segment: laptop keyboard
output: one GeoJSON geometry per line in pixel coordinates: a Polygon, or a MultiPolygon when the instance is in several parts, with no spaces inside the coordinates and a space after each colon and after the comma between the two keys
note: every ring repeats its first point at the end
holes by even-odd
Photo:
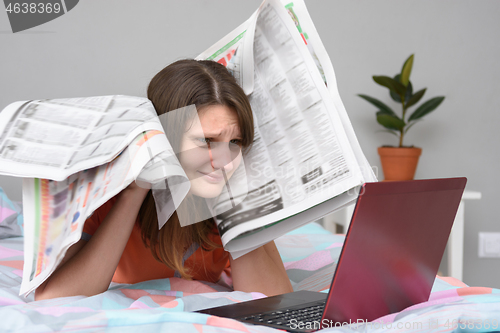
{"type": "Polygon", "coordinates": [[[291,324],[296,324],[300,322],[306,323],[309,322],[320,321],[326,301],[321,301],[307,307],[301,308],[293,308],[266,312],[253,315],[236,318],[241,321],[270,324],[285,326],[291,326],[291,324]]]}

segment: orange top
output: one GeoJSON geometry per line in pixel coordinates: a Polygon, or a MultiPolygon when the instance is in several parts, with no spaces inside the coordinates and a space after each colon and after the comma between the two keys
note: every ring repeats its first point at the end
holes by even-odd
{"type": "MultiPolygon", "coordinates": [[[[181,277],[176,272],[165,265],[155,260],[149,248],[146,247],[142,240],[141,231],[137,220],[124,250],[113,277],[112,281],[119,283],[127,283],[131,284],[149,280],[174,277],[174,276],[181,277]]],[[[217,282],[220,278],[222,272],[227,268],[229,273],[229,254],[222,248],[218,248],[211,251],[205,251],[198,247],[192,246],[185,255],[184,267],[188,268],[194,280],[201,280],[211,282],[217,282]],[[190,249],[197,249],[189,256],[190,249]]],[[[93,213],[93,215],[86,220],[83,230],[86,234],[93,235],[108,213],[116,200],[116,198],[112,198],[93,213]]],[[[217,244],[222,244],[220,236],[211,234],[209,237],[217,244]]]]}

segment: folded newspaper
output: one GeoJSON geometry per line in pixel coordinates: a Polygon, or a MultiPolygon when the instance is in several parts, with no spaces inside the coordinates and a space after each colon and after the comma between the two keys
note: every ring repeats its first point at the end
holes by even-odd
{"type": "MultiPolygon", "coordinates": [[[[218,226],[224,248],[236,258],[300,226],[315,220],[352,202],[357,196],[356,189],[365,182],[376,181],[376,177],[363,154],[337,90],[333,67],[303,2],[281,3],[277,0],[266,0],[248,20],[196,58],[209,59],[224,64],[237,80],[248,96],[254,113],[255,133],[254,143],[238,168],[245,177],[232,177],[245,183],[240,192],[225,191],[211,203],[210,209],[218,226]]],[[[130,96],[105,96],[97,97],[17,102],[6,107],[0,114],[0,174],[23,177],[23,195],[25,227],[25,256],[21,294],[28,294],[35,289],[56,269],[70,246],[80,240],[84,222],[96,209],[135,180],[152,187],[157,207],[159,227],[169,218],[189,191],[189,181],[164,133],[164,128],[149,100],[130,96]]]]}

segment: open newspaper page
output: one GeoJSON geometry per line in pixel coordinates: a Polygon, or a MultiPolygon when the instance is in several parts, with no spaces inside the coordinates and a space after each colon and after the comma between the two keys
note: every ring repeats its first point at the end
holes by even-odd
{"type": "Polygon", "coordinates": [[[280,0],[285,7],[296,26],[308,49],[331,95],[337,111],[342,122],[345,131],[362,172],[367,182],[374,181],[378,181],[371,166],[363,153],[352,126],[344,106],[339,95],[335,73],[330,59],[311,18],[308,12],[305,4],[303,0],[295,0],[291,2],[288,0],[280,0]]]}
{"type": "Polygon", "coordinates": [[[221,200],[214,208],[217,222],[224,246],[236,258],[301,225],[323,216],[355,199],[357,194],[346,192],[368,181],[376,180],[372,172],[361,170],[367,165],[360,164],[356,155],[360,155],[359,161],[366,161],[360,149],[355,153],[350,142],[356,138],[347,136],[345,126],[354,134],[344,108],[338,108],[342,103],[338,94],[331,94],[326,87],[318,65],[286,9],[277,1],[265,1],[252,17],[255,21],[252,42],[248,42],[248,32],[252,24],[248,21],[202,54],[198,58],[210,58],[224,64],[231,70],[254,67],[253,85],[249,97],[253,109],[256,126],[254,146],[244,158],[248,183],[248,194],[241,204],[223,213],[218,213],[218,208],[227,209],[228,201],[221,200]],[[238,43],[244,46],[243,53],[235,43],[229,47],[225,42],[229,40],[233,41],[235,36],[239,36],[238,43]],[[252,61],[254,66],[240,65],[244,61],[252,61]]]}
{"type": "MultiPolygon", "coordinates": [[[[151,159],[151,154],[158,156],[164,154],[163,147],[170,145],[162,131],[146,131],[134,139],[119,156],[110,162],[93,168],[81,171],[62,181],[34,178],[23,178],[23,205],[25,221],[25,259],[23,273],[23,280],[20,293],[28,294],[41,284],[55,270],[70,246],[80,240],[85,220],[99,207],[117,194],[136,179],[141,177],[141,172],[151,159]]],[[[169,176],[185,177],[181,166],[169,165],[169,176]]],[[[175,209],[172,198],[167,198],[164,203],[167,208],[170,204],[170,215],[175,209]]],[[[173,193],[184,197],[189,189],[188,182],[185,183],[184,193],[173,193]]]]}
{"type": "Polygon", "coordinates": [[[22,102],[12,103],[0,113],[1,136],[0,141],[0,173],[23,177],[23,205],[25,225],[25,257],[22,284],[20,294],[27,294],[35,289],[54,271],[69,247],[80,239],[85,220],[94,211],[136,179],[152,189],[159,209],[159,226],[163,225],[176,209],[175,202],[181,202],[189,190],[189,181],[178,161],[164,133],[163,128],[150,101],[144,98],[125,96],[95,97],[22,102]]]}
{"type": "Polygon", "coordinates": [[[7,175],[62,180],[79,171],[109,162],[115,157],[138,135],[146,130],[163,130],[152,105],[147,99],[128,96],[102,96],[97,97],[44,100],[13,103],[5,108],[0,114],[0,172],[7,175]]]}
{"type": "Polygon", "coordinates": [[[196,57],[197,60],[213,60],[218,62],[225,66],[243,89],[248,96],[253,90],[254,67],[253,58],[253,43],[256,20],[261,8],[265,2],[263,2],[261,6],[252,14],[250,18],[235,29],[229,33],[216,43],[196,57]]]}

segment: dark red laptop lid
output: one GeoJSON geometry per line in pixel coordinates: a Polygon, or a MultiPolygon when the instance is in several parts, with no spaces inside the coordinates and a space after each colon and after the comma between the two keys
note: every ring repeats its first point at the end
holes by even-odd
{"type": "Polygon", "coordinates": [[[445,249],[452,226],[466,183],[466,178],[454,178],[391,182],[366,183],[361,190],[331,286],[323,318],[335,322],[356,322],[360,320],[370,321],[391,313],[398,312],[409,306],[422,302],[427,301],[445,249]]]}

